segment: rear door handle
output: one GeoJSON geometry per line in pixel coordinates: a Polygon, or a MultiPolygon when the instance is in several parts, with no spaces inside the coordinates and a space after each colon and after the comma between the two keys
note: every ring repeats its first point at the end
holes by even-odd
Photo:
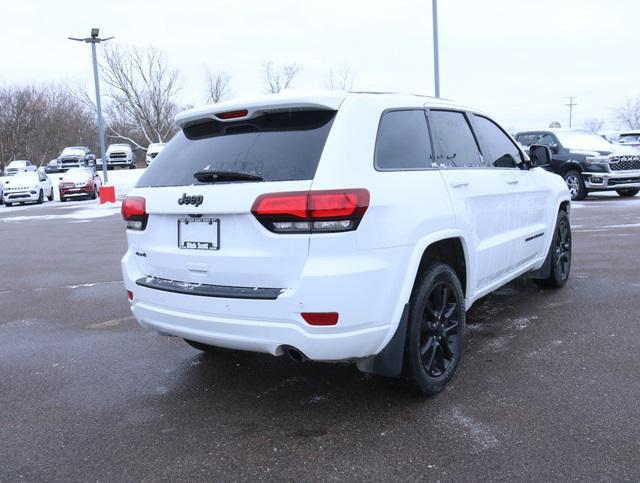
{"type": "Polygon", "coordinates": [[[470,184],[467,182],[454,182],[449,185],[453,188],[461,188],[466,187],[470,184]]]}
{"type": "Polygon", "coordinates": [[[508,180],[506,183],[510,185],[515,185],[519,183],[519,180],[508,180]]]}

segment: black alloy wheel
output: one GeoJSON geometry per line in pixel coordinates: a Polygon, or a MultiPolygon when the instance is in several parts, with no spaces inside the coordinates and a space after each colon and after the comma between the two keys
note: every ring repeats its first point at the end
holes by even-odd
{"type": "Polygon", "coordinates": [[[443,263],[435,262],[423,269],[412,294],[405,353],[405,375],[416,389],[425,395],[433,395],[441,392],[453,376],[455,372],[462,354],[465,317],[464,295],[456,272],[449,266],[443,263]]]}
{"type": "Polygon", "coordinates": [[[449,281],[441,281],[434,285],[428,295],[422,320],[420,342],[420,353],[424,369],[430,376],[436,378],[441,376],[453,365],[460,350],[460,304],[456,299],[454,289],[449,281]]]}

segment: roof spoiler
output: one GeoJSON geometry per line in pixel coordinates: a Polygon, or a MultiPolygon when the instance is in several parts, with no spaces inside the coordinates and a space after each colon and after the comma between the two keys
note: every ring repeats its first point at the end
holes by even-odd
{"type": "Polygon", "coordinates": [[[222,122],[230,122],[242,119],[250,119],[267,112],[286,110],[338,110],[345,97],[344,95],[330,95],[295,97],[283,95],[276,95],[253,99],[237,100],[190,109],[179,113],[175,118],[176,125],[181,129],[208,119],[212,119],[222,122]]]}

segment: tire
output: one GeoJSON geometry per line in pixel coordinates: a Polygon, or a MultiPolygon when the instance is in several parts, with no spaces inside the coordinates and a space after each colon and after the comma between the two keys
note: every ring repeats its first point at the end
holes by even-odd
{"type": "Polygon", "coordinates": [[[94,188],[90,196],[90,199],[94,200],[97,199],[97,189],[94,185],[94,188]]]}
{"type": "Polygon", "coordinates": [[[616,190],[617,194],[622,197],[632,197],[639,193],[640,189],[629,188],[627,189],[622,189],[616,190]]]}
{"type": "Polygon", "coordinates": [[[48,201],[54,201],[54,191],[52,187],[50,195],[48,197],[48,201]]]}
{"type": "Polygon", "coordinates": [[[12,203],[10,202],[6,202],[5,205],[7,207],[11,207],[12,205],[12,203]]]}
{"type": "Polygon", "coordinates": [[[457,276],[452,268],[442,263],[432,263],[422,272],[412,295],[405,351],[405,360],[404,375],[414,388],[424,395],[431,396],[441,392],[454,375],[462,354],[465,318],[464,297],[461,285],[457,276]]]}
{"type": "Polygon", "coordinates": [[[61,202],[65,202],[68,200],[63,196],[61,194],[60,199],[61,202]]]}
{"type": "Polygon", "coordinates": [[[42,188],[39,193],[39,198],[38,196],[37,204],[42,204],[44,201],[44,194],[42,188]]]}
{"type": "Polygon", "coordinates": [[[133,164],[132,163],[129,167],[129,169],[136,169],[136,166],[133,164]]]}
{"type": "Polygon", "coordinates": [[[185,342],[192,347],[203,352],[212,353],[218,352],[216,347],[195,341],[187,340],[189,339],[184,339],[185,342]]]}
{"type": "Polygon", "coordinates": [[[554,230],[554,234],[545,263],[551,263],[551,271],[547,278],[533,280],[540,286],[547,288],[560,288],[564,286],[569,278],[571,266],[572,248],[570,221],[566,211],[559,211],[558,218],[554,230]]]}
{"type": "Polygon", "coordinates": [[[580,172],[575,170],[570,170],[563,174],[563,178],[570,192],[572,201],[579,201],[584,199],[587,195],[587,191],[584,184],[584,181],[580,172]]]}

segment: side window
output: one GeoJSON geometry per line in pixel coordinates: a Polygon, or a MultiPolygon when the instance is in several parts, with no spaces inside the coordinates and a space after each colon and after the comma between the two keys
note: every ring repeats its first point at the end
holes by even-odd
{"type": "Polygon", "coordinates": [[[534,133],[532,134],[521,134],[516,137],[517,142],[521,144],[522,146],[527,147],[531,145],[531,144],[535,144],[540,136],[539,134],[534,133]]]}
{"type": "Polygon", "coordinates": [[[493,121],[481,116],[474,115],[474,125],[486,151],[484,157],[485,163],[495,167],[506,168],[514,168],[518,163],[522,161],[520,151],[507,135],[493,121]]]}
{"type": "Polygon", "coordinates": [[[547,134],[542,135],[541,137],[537,139],[536,144],[540,144],[548,146],[557,146],[558,144],[554,136],[551,136],[553,135],[547,133],[547,134]]]}
{"type": "Polygon", "coordinates": [[[437,153],[435,165],[440,168],[457,167],[482,167],[483,165],[478,146],[465,116],[462,112],[430,110],[429,118],[434,138],[434,143],[437,153]]]}
{"type": "Polygon", "coordinates": [[[380,121],[376,142],[374,163],[377,170],[385,170],[422,169],[430,167],[432,156],[428,129],[424,110],[409,110],[388,111],[383,114],[380,121]]]}

